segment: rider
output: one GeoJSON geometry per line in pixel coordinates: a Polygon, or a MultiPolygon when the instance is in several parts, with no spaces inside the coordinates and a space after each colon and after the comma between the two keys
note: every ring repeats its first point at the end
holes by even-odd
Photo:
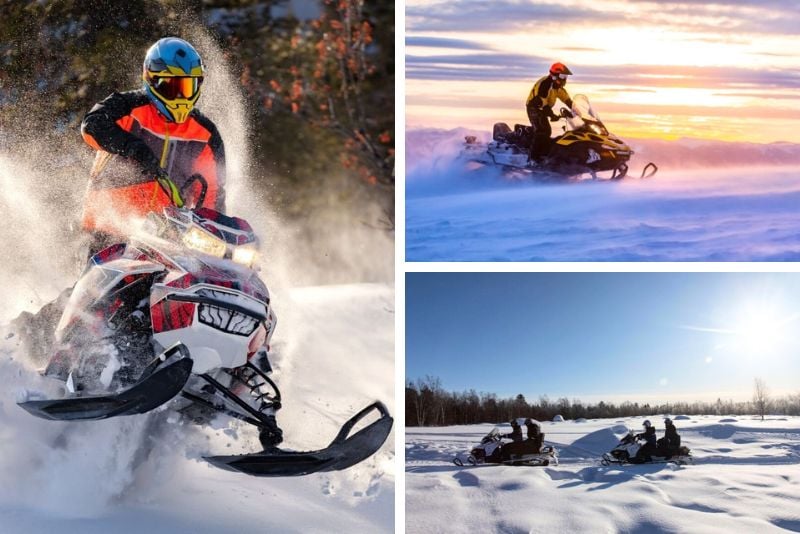
{"type": "Polygon", "coordinates": [[[202,180],[191,178],[199,174],[208,187],[203,205],[225,211],[225,155],[223,141],[214,123],[194,107],[199,96],[205,72],[200,56],[194,47],[183,39],[168,37],[159,40],[147,51],[143,65],[143,88],[123,93],[114,92],[87,112],[81,127],[83,138],[97,153],[91,173],[82,224],[83,229],[92,234],[91,255],[111,243],[111,239],[124,235],[124,218],[132,216],[144,217],[149,212],[157,212],[171,204],[183,206],[183,197],[196,202],[202,188],[202,180]]]}
{"type": "Polygon", "coordinates": [[[529,418],[525,420],[527,432],[527,437],[532,446],[531,448],[537,453],[540,451],[544,441],[544,433],[541,432],[539,425],[529,418]]]}
{"type": "Polygon", "coordinates": [[[652,460],[651,456],[656,453],[657,446],[656,431],[649,420],[644,420],[643,425],[645,431],[636,435],[636,439],[644,438],[645,442],[637,452],[636,457],[642,461],[650,461],[652,460]]]}
{"type": "Polygon", "coordinates": [[[512,432],[507,434],[500,436],[504,438],[509,438],[513,440],[513,442],[523,442],[523,436],[521,428],[518,421],[516,419],[512,419],[510,422],[512,428],[512,432]]]}
{"type": "Polygon", "coordinates": [[[565,88],[567,77],[573,74],[564,64],[557,62],[550,67],[549,74],[541,78],[535,83],[526,100],[526,110],[533,129],[529,155],[530,161],[541,164],[548,151],[552,130],[548,120],[555,121],[561,118],[552,111],[557,99],[562,101],[568,108],[572,108],[572,101],[565,88]]]}
{"type": "Polygon", "coordinates": [[[670,418],[664,418],[665,428],[665,436],[658,441],[662,443],[667,457],[677,454],[681,443],[681,439],[673,422],[670,418]]]}

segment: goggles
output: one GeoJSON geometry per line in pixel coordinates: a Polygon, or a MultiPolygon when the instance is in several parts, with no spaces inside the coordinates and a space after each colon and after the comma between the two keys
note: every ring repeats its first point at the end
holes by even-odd
{"type": "Polygon", "coordinates": [[[559,74],[551,74],[555,77],[562,80],[567,80],[568,74],[561,73],[559,74]]]}
{"type": "Polygon", "coordinates": [[[167,77],[153,76],[150,80],[151,85],[156,92],[167,100],[173,100],[179,98],[190,99],[196,95],[203,81],[203,77],[167,77]]]}

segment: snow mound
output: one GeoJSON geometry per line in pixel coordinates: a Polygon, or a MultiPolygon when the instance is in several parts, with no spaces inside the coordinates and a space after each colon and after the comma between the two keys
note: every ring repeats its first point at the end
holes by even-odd
{"type": "Polygon", "coordinates": [[[561,415],[555,415],[553,418],[553,422],[562,422],[564,421],[564,417],[561,415]]]}
{"type": "Polygon", "coordinates": [[[673,420],[688,420],[692,419],[688,416],[684,415],[678,415],[673,418],[673,420]]]}
{"type": "MultiPolygon", "coordinates": [[[[627,432],[627,427],[612,419],[593,419],[581,425],[552,425],[545,437],[547,444],[557,447],[560,460],[559,466],[541,467],[486,466],[458,468],[451,463],[452,455],[466,451],[491,429],[491,425],[467,425],[437,428],[406,428],[406,445],[430,453],[406,458],[406,532],[410,534],[433,532],[463,533],[484,532],[771,532],[800,530],[800,500],[796,498],[800,477],[800,417],[786,417],[785,421],[772,420],[723,425],[716,422],[719,416],[693,416],[690,428],[678,428],[683,444],[691,449],[695,464],[684,466],[661,464],[602,467],[598,457],[617,444],[619,436],[627,432]],[[735,431],[727,438],[720,438],[723,429],[735,431]]],[[[642,417],[633,417],[622,421],[632,425],[640,424],[642,417]]]]}
{"type": "Polygon", "coordinates": [[[723,418],[725,419],[721,419],[717,422],[722,423],[734,423],[738,422],[738,420],[734,418],[723,418]]]}

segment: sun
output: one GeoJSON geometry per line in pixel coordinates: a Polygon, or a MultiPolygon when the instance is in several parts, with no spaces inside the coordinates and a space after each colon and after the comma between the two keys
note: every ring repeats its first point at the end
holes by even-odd
{"type": "Polygon", "coordinates": [[[744,352],[751,356],[773,353],[786,346],[791,329],[788,327],[798,319],[798,314],[789,314],[773,303],[757,302],[749,302],[740,308],[733,327],[730,331],[731,336],[730,345],[734,350],[744,352]]]}

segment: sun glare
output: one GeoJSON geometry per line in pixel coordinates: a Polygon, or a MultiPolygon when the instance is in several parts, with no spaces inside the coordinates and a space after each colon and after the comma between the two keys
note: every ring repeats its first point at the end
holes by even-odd
{"type": "Polygon", "coordinates": [[[797,320],[798,314],[792,315],[788,314],[773,304],[765,303],[750,303],[742,307],[732,332],[731,348],[739,352],[743,352],[752,358],[777,352],[784,348],[790,331],[789,325],[797,320]]]}

